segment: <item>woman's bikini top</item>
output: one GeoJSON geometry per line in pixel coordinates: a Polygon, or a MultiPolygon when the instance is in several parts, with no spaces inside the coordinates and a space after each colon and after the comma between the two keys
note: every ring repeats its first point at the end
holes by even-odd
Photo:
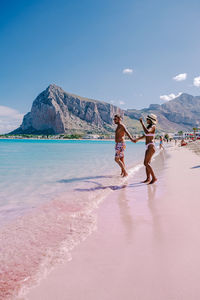
{"type": "Polygon", "coordinates": [[[144,135],[146,136],[150,136],[155,137],[155,134],[151,133],[147,134],[144,135]]]}
{"type": "MultiPolygon", "coordinates": [[[[155,133],[147,133],[149,134],[145,134],[145,136],[150,136],[155,137],[155,133]]],[[[154,127],[155,127],[155,125],[151,126],[154,127]]]]}

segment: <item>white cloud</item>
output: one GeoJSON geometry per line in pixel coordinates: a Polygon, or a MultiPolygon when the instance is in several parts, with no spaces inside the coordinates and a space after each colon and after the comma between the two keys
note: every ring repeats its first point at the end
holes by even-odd
{"type": "Polygon", "coordinates": [[[127,74],[131,75],[133,73],[133,69],[129,68],[125,68],[127,69],[123,69],[122,73],[123,71],[123,74],[127,74]]]}
{"type": "Polygon", "coordinates": [[[175,98],[180,96],[182,93],[181,91],[180,93],[179,93],[176,95],[172,93],[168,95],[161,95],[160,98],[161,100],[168,101],[175,99],[175,98]]]}
{"type": "Polygon", "coordinates": [[[113,104],[116,102],[113,100],[111,100],[110,103],[113,104]]]}
{"type": "Polygon", "coordinates": [[[197,87],[200,87],[200,76],[196,77],[195,77],[193,81],[193,85],[197,87]]]}
{"type": "Polygon", "coordinates": [[[123,101],[119,101],[120,106],[121,105],[125,105],[125,102],[123,101]]]}
{"type": "Polygon", "coordinates": [[[16,110],[6,106],[0,106],[0,133],[7,133],[17,128],[21,123],[23,118],[23,114],[16,110]]]}
{"type": "Polygon", "coordinates": [[[186,80],[187,76],[187,73],[182,73],[180,74],[179,74],[172,78],[176,81],[182,81],[186,80]]]}

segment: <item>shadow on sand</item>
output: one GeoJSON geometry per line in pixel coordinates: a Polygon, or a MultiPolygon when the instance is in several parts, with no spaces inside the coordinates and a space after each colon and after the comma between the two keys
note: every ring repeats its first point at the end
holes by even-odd
{"type": "Polygon", "coordinates": [[[96,181],[93,181],[93,179],[112,178],[116,177],[117,176],[109,175],[103,176],[103,175],[101,176],[93,176],[74,178],[67,179],[63,179],[56,181],[59,183],[67,183],[78,182],[82,181],[95,184],[96,185],[95,187],[87,188],[80,188],[74,189],[74,191],[85,192],[100,190],[110,189],[114,191],[115,190],[119,190],[127,188],[132,188],[137,187],[145,185],[144,184],[140,182],[130,184],[114,185],[105,185],[105,186],[100,183],[96,181]]]}
{"type": "Polygon", "coordinates": [[[130,188],[137,187],[144,185],[145,184],[139,183],[135,183],[128,185],[129,184],[117,185],[110,185],[104,186],[96,182],[91,182],[96,184],[98,185],[97,187],[81,189],[75,189],[75,191],[83,192],[87,192],[92,191],[101,190],[110,189],[114,191],[115,190],[121,190],[126,188],[130,188]]]}
{"type": "Polygon", "coordinates": [[[106,176],[98,176],[88,177],[90,176],[86,177],[81,177],[77,178],[63,179],[57,181],[57,182],[62,183],[69,183],[88,180],[95,179],[108,178],[112,178],[115,176],[109,175],[106,176]]]}

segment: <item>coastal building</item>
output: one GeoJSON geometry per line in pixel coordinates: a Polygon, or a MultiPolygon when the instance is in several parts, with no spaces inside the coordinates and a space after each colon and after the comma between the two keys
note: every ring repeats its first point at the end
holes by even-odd
{"type": "Polygon", "coordinates": [[[194,134],[194,131],[180,132],[174,134],[173,138],[176,139],[183,139],[181,138],[188,139],[192,139],[197,138],[195,139],[200,139],[200,129],[198,129],[194,134]]]}
{"type": "Polygon", "coordinates": [[[84,135],[83,138],[84,139],[99,139],[100,136],[96,134],[86,134],[88,135],[84,135]]]}

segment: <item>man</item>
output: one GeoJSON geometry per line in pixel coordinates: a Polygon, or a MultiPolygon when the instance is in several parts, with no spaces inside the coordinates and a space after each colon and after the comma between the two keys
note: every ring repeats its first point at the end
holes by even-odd
{"type": "Polygon", "coordinates": [[[114,122],[117,126],[115,133],[115,144],[116,142],[115,151],[115,161],[117,162],[121,169],[121,173],[122,177],[128,176],[128,174],[125,167],[124,158],[124,151],[126,147],[125,142],[125,134],[127,134],[127,135],[132,142],[136,142],[135,141],[127,130],[125,126],[122,122],[122,119],[120,115],[116,114],[114,117],[114,122]]]}

